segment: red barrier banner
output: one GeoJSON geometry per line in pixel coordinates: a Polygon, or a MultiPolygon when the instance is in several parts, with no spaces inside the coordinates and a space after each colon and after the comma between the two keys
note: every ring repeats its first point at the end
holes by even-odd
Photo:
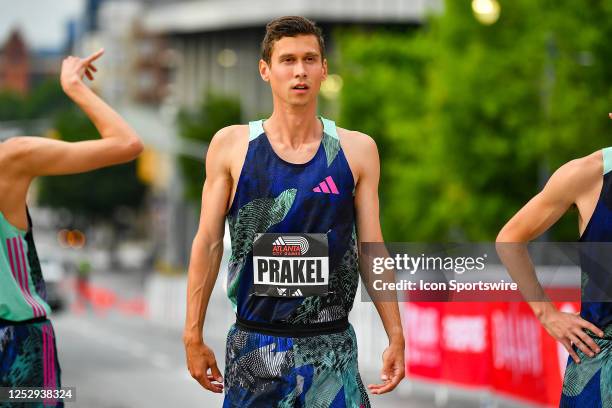
{"type": "MultiPolygon", "coordinates": [[[[426,379],[467,388],[491,389],[495,392],[508,397],[549,406],[558,406],[563,376],[568,354],[542,327],[527,304],[515,302],[481,303],[470,302],[460,303],[410,302],[404,304],[404,323],[406,343],[406,371],[410,377],[426,379]]],[[[577,312],[580,306],[577,302],[557,303],[561,311],[577,312]]]]}

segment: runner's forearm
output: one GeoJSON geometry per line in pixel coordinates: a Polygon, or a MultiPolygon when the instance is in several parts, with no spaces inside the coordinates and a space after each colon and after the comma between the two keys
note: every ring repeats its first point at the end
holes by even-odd
{"type": "Polygon", "coordinates": [[[548,313],[552,312],[557,311],[556,307],[552,302],[548,301],[542,301],[538,302],[534,301],[529,301],[531,302],[527,302],[531,308],[537,318],[540,320],[548,313]]]}
{"type": "Polygon", "coordinates": [[[67,95],[79,106],[92,122],[100,134],[102,138],[120,138],[127,142],[140,142],[138,135],[117,112],[116,112],[87,86],[81,82],[76,82],[64,88],[67,95]]]}
{"type": "MultiPolygon", "coordinates": [[[[375,306],[380,317],[388,337],[390,343],[399,342],[404,344],[404,338],[399,309],[395,293],[381,295],[385,297],[381,300],[374,300],[380,298],[381,294],[372,292],[371,276],[368,276],[368,272],[362,265],[360,271],[362,279],[362,285],[366,285],[366,288],[375,306]]],[[[378,276],[388,282],[395,282],[395,272],[392,270],[386,270],[384,274],[378,276]]]]}
{"type": "MultiPolygon", "coordinates": [[[[397,342],[403,345],[404,341],[403,331],[396,293],[392,292],[381,294],[373,290],[373,284],[374,276],[366,265],[371,264],[372,253],[368,253],[360,252],[360,266],[361,284],[364,285],[377,310],[389,339],[389,344],[397,342]]],[[[375,275],[376,278],[388,283],[395,282],[396,280],[395,270],[391,269],[386,269],[381,275],[375,275]]],[[[376,242],[381,242],[380,246],[374,248],[378,255],[385,257],[389,257],[389,253],[382,243],[382,237],[376,237],[376,242]]]]}
{"type": "Polygon", "coordinates": [[[221,260],[223,252],[223,242],[222,238],[218,240],[208,240],[205,238],[196,236],[193,244],[188,275],[187,296],[187,309],[184,333],[184,342],[203,342],[203,329],[208,303],[218,275],[221,260]]]}
{"type": "Polygon", "coordinates": [[[536,315],[544,311],[543,307],[549,308],[552,305],[539,281],[532,261],[525,242],[512,242],[501,233],[497,238],[496,249],[500,259],[506,268],[510,276],[517,285],[524,298],[530,305],[536,315]]]}
{"type": "Polygon", "coordinates": [[[501,261],[502,261],[512,279],[516,282],[522,295],[529,305],[537,319],[542,322],[545,315],[551,312],[555,312],[557,309],[553,303],[549,300],[544,290],[538,280],[535,269],[526,246],[528,241],[523,236],[509,232],[504,228],[499,234],[496,241],[496,249],[501,261]]]}
{"type": "Polygon", "coordinates": [[[381,319],[389,340],[389,343],[393,343],[404,344],[404,338],[399,309],[397,301],[373,301],[375,306],[381,319]]]}

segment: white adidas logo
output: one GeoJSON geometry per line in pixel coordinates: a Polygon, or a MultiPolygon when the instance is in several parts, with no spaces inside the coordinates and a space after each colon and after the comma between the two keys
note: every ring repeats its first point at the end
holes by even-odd
{"type": "Polygon", "coordinates": [[[303,295],[300,289],[299,288],[293,292],[292,295],[293,296],[303,296],[303,295]]]}

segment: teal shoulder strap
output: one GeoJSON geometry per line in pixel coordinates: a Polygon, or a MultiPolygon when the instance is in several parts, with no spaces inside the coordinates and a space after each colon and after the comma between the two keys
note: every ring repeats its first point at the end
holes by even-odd
{"type": "Polygon", "coordinates": [[[259,136],[264,133],[263,124],[263,120],[259,120],[257,121],[253,121],[249,122],[249,141],[251,141],[255,139],[259,136]]]}
{"type": "Polygon", "coordinates": [[[321,116],[319,116],[319,117],[323,123],[324,129],[324,133],[333,138],[337,140],[339,140],[335,123],[334,121],[327,119],[321,116]]]}
{"type": "Polygon", "coordinates": [[[609,147],[602,149],[603,159],[603,168],[604,166],[603,173],[604,175],[611,171],[612,171],[612,147],[609,147]]]}
{"type": "MultiPolygon", "coordinates": [[[[249,141],[256,139],[259,136],[264,133],[263,124],[263,120],[258,120],[249,122],[249,141]]],[[[334,121],[321,117],[320,118],[324,127],[324,133],[333,138],[339,140],[338,136],[335,123],[334,121]]]]}

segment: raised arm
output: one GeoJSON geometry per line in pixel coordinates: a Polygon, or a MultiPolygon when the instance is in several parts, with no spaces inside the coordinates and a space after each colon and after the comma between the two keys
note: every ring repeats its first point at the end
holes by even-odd
{"type": "Polygon", "coordinates": [[[206,389],[218,393],[222,392],[223,385],[211,381],[223,382],[221,373],[217,365],[214,353],[203,341],[203,328],[209,300],[216,281],[223,252],[223,243],[225,218],[232,186],[230,167],[230,156],[234,127],[221,129],[214,137],[209,146],[206,158],[206,178],[203,188],[199,228],[193,241],[188,274],[187,301],[187,311],[183,339],[185,345],[188,368],[192,376],[206,389]]]}
{"type": "Polygon", "coordinates": [[[7,141],[7,147],[11,151],[17,171],[26,176],[54,175],[79,173],[133,160],[141,153],[143,146],[136,132],[125,122],[123,118],[83,83],[83,76],[87,75],[89,79],[93,79],[93,74],[96,70],[93,62],[103,54],[103,49],[85,58],[70,56],[63,60],[60,80],[64,91],[87,115],[100,133],[101,139],[73,143],[38,137],[19,137],[7,141]]]}
{"type": "Polygon", "coordinates": [[[562,313],[547,299],[538,281],[526,248],[516,243],[526,243],[536,238],[561,218],[571,205],[585,201],[585,197],[592,196],[602,178],[601,152],[590,156],[572,161],[559,168],[551,177],[542,191],[533,198],[511,218],[498,234],[497,241],[498,253],[537,317],[547,332],[562,344],[576,362],[580,362],[578,355],[571,347],[572,342],[587,355],[591,356],[600,350],[593,340],[583,330],[587,329],[599,336],[603,336],[601,330],[575,314],[562,313]]]}

